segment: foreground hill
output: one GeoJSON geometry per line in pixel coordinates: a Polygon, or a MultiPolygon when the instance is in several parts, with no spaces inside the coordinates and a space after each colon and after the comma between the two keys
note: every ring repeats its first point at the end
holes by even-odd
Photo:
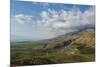
{"type": "Polygon", "coordinates": [[[83,29],[83,30],[68,34],[63,35],[59,37],[52,39],[44,40],[40,42],[23,42],[11,43],[11,65],[30,65],[45,64],[49,64],[64,63],[82,62],[95,61],[95,29],[90,28],[88,29],[83,29]]]}

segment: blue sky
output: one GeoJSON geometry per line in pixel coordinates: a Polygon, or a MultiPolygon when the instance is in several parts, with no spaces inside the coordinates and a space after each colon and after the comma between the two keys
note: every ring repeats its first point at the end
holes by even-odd
{"type": "Polygon", "coordinates": [[[34,2],[32,2],[28,1],[30,2],[27,2],[23,1],[25,2],[21,1],[12,0],[11,6],[12,4],[11,10],[11,14],[14,15],[21,13],[24,14],[33,15],[37,16],[40,14],[38,13],[44,10],[48,10],[48,8],[51,9],[57,10],[58,11],[62,9],[66,10],[70,10],[73,6],[79,7],[80,10],[83,11],[89,8],[91,6],[87,5],[83,5],[69,4],[63,4],[55,3],[57,4],[53,3],[49,3],[49,5],[46,4],[45,6],[45,3],[37,2],[38,3],[34,2]],[[34,3],[35,3],[35,4],[34,5],[34,3]]]}
{"type": "Polygon", "coordinates": [[[53,38],[64,34],[67,33],[77,30],[78,29],[72,29],[73,27],[82,25],[87,24],[94,24],[95,21],[94,20],[95,15],[94,14],[94,6],[84,5],[67,4],[51,3],[34,2],[28,2],[18,1],[12,0],[11,3],[11,40],[23,41],[26,40],[37,40],[53,38]]]}

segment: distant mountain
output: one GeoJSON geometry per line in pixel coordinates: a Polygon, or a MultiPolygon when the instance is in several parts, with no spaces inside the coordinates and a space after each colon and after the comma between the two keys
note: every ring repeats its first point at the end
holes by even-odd
{"type": "Polygon", "coordinates": [[[53,39],[48,39],[37,41],[28,41],[18,42],[18,44],[24,43],[22,44],[27,43],[25,44],[30,43],[32,44],[33,43],[43,43],[41,44],[45,43],[44,44],[43,48],[47,49],[51,49],[56,48],[56,49],[61,47],[62,48],[63,48],[69,45],[74,44],[78,44],[85,45],[87,47],[93,47],[94,49],[95,45],[95,25],[92,25],[88,24],[90,25],[85,25],[81,27],[74,27],[78,29],[78,30],[73,32],[67,33],[58,37],[52,38],[53,39]]]}
{"type": "Polygon", "coordinates": [[[80,30],[73,32],[71,32],[66,34],[52,39],[43,40],[40,42],[44,42],[48,44],[44,46],[46,47],[44,48],[49,48],[60,47],[64,46],[64,43],[68,41],[71,41],[72,43],[68,43],[68,45],[75,44],[73,43],[78,44],[81,44],[86,46],[87,47],[95,47],[95,26],[91,25],[86,25],[83,27],[79,27],[78,29],[80,30]]]}
{"type": "Polygon", "coordinates": [[[95,33],[95,24],[89,24],[87,25],[79,26],[72,28],[74,29],[78,29],[76,31],[70,32],[63,35],[61,35],[57,37],[49,39],[40,40],[39,42],[47,42],[52,40],[55,39],[64,38],[62,37],[74,35],[87,30],[89,31],[90,30],[94,30],[95,33]]]}

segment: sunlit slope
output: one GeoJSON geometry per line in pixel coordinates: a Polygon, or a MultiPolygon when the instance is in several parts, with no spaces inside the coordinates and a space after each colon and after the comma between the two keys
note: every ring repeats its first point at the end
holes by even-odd
{"type": "Polygon", "coordinates": [[[76,44],[84,45],[88,47],[95,47],[95,30],[94,29],[88,29],[80,32],[78,32],[74,34],[67,34],[60,37],[48,40],[47,45],[45,46],[45,48],[54,48],[55,46],[62,45],[63,46],[65,42],[67,43],[65,46],[65,47],[72,44],[74,45],[74,42],[76,44]],[[70,40],[71,42],[69,42],[70,40]],[[69,42],[69,43],[68,43],[69,42]]]}

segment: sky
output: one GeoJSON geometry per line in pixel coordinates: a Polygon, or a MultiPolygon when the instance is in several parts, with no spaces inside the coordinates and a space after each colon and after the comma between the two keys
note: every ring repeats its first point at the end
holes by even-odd
{"type": "Polygon", "coordinates": [[[76,31],[78,30],[74,27],[83,26],[89,24],[95,24],[95,6],[91,5],[85,5],[69,4],[52,3],[36,2],[27,2],[21,1],[11,0],[11,23],[10,21],[11,25],[11,41],[30,41],[35,40],[33,41],[39,40],[48,39],[60,36],[61,35],[63,35],[70,32],[76,31]]]}

